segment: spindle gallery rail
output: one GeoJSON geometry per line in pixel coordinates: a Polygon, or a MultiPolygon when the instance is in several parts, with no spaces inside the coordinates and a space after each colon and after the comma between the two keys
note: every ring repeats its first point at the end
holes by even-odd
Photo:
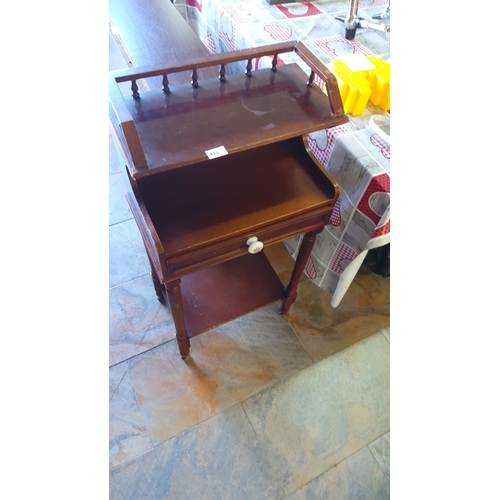
{"type": "Polygon", "coordinates": [[[131,82],[132,96],[136,99],[141,99],[138,90],[137,80],[151,77],[162,76],[162,84],[164,92],[170,93],[168,75],[191,70],[191,83],[195,88],[199,88],[198,69],[214,66],[219,66],[219,81],[226,82],[226,65],[233,62],[247,61],[245,74],[251,78],[253,69],[252,60],[261,57],[272,56],[271,71],[276,72],[278,54],[289,52],[295,52],[310,68],[311,72],[306,84],[311,87],[316,74],[324,81],[328,96],[331,110],[334,116],[339,117],[344,115],[344,111],[338,88],[336,78],[312,52],[301,42],[292,41],[260,47],[235,51],[219,54],[213,54],[199,59],[191,60],[185,64],[170,66],[166,66],[162,64],[116,71],[111,73],[111,77],[116,83],[131,82]]]}

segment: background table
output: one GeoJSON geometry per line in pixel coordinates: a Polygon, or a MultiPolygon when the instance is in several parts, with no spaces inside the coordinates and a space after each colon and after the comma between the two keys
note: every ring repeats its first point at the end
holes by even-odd
{"type": "MultiPolygon", "coordinates": [[[[341,189],[340,197],[331,217],[331,222],[318,237],[305,271],[310,279],[323,289],[332,294],[331,304],[334,308],[339,304],[367,254],[368,250],[387,244],[390,240],[390,145],[368,127],[370,117],[374,114],[388,115],[385,111],[369,102],[364,113],[356,117],[349,115],[350,123],[310,134],[308,139],[311,149],[323,166],[333,174],[341,189]]],[[[348,54],[372,54],[388,61],[390,57],[390,35],[381,31],[358,29],[354,40],[345,40],[343,23],[334,18],[345,15],[349,9],[349,1],[323,0],[269,6],[266,0],[175,0],[175,6],[212,53],[248,48],[291,40],[300,40],[328,67],[334,58],[348,54]]],[[[359,0],[358,15],[367,19],[382,13],[386,0],[359,0]]],[[[278,57],[278,65],[296,62],[308,74],[307,66],[294,54],[290,53],[278,57]]],[[[284,242],[291,254],[295,257],[301,237],[284,242]]],[[[256,69],[272,66],[270,58],[264,57],[256,61],[256,69]]],[[[228,68],[228,74],[238,68],[228,68]]]]}

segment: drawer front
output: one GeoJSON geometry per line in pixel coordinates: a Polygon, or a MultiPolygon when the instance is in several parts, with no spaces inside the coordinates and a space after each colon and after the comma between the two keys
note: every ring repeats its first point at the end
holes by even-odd
{"type": "Polygon", "coordinates": [[[248,246],[246,242],[249,237],[256,236],[265,246],[282,241],[309,231],[323,228],[331,212],[331,208],[327,211],[323,208],[315,212],[304,215],[276,224],[268,226],[254,232],[249,233],[184,254],[167,259],[167,269],[170,277],[178,277],[188,274],[208,265],[214,265],[243,255],[248,252],[248,246]]]}

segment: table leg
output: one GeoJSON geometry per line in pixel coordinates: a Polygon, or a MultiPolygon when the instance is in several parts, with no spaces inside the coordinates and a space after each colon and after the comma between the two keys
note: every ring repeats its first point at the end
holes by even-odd
{"type": "Polygon", "coordinates": [[[168,299],[176,330],[176,337],[179,349],[182,359],[186,359],[189,354],[190,346],[190,341],[185,327],[183,303],[180,287],[180,279],[179,279],[166,283],[165,287],[167,291],[168,299]]]}
{"type": "Polygon", "coordinates": [[[153,265],[148,254],[148,259],[150,264],[151,270],[151,276],[156,294],[158,299],[162,304],[167,305],[167,302],[165,296],[165,287],[162,285],[157,276],[153,265]]]}
{"type": "Polygon", "coordinates": [[[288,312],[291,306],[295,302],[297,295],[297,289],[298,283],[303,272],[313,247],[316,240],[316,236],[321,230],[308,232],[304,235],[296,261],[289,284],[284,290],[284,296],[280,312],[280,316],[285,316],[288,312]]]}

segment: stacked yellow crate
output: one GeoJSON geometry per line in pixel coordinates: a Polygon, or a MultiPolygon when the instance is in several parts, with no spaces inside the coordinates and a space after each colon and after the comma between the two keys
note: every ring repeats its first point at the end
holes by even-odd
{"type": "Polygon", "coordinates": [[[374,104],[379,106],[386,111],[390,110],[390,64],[385,62],[381,58],[374,56],[365,56],[358,54],[334,59],[330,68],[337,78],[345,112],[356,116],[362,114],[369,99],[374,104]]]}
{"type": "Polygon", "coordinates": [[[370,102],[379,106],[386,111],[390,111],[390,64],[383,61],[381,58],[373,56],[367,56],[367,59],[377,68],[373,71],[369,72],[368,77],[372,92],[370,96],[370,102]]]}

